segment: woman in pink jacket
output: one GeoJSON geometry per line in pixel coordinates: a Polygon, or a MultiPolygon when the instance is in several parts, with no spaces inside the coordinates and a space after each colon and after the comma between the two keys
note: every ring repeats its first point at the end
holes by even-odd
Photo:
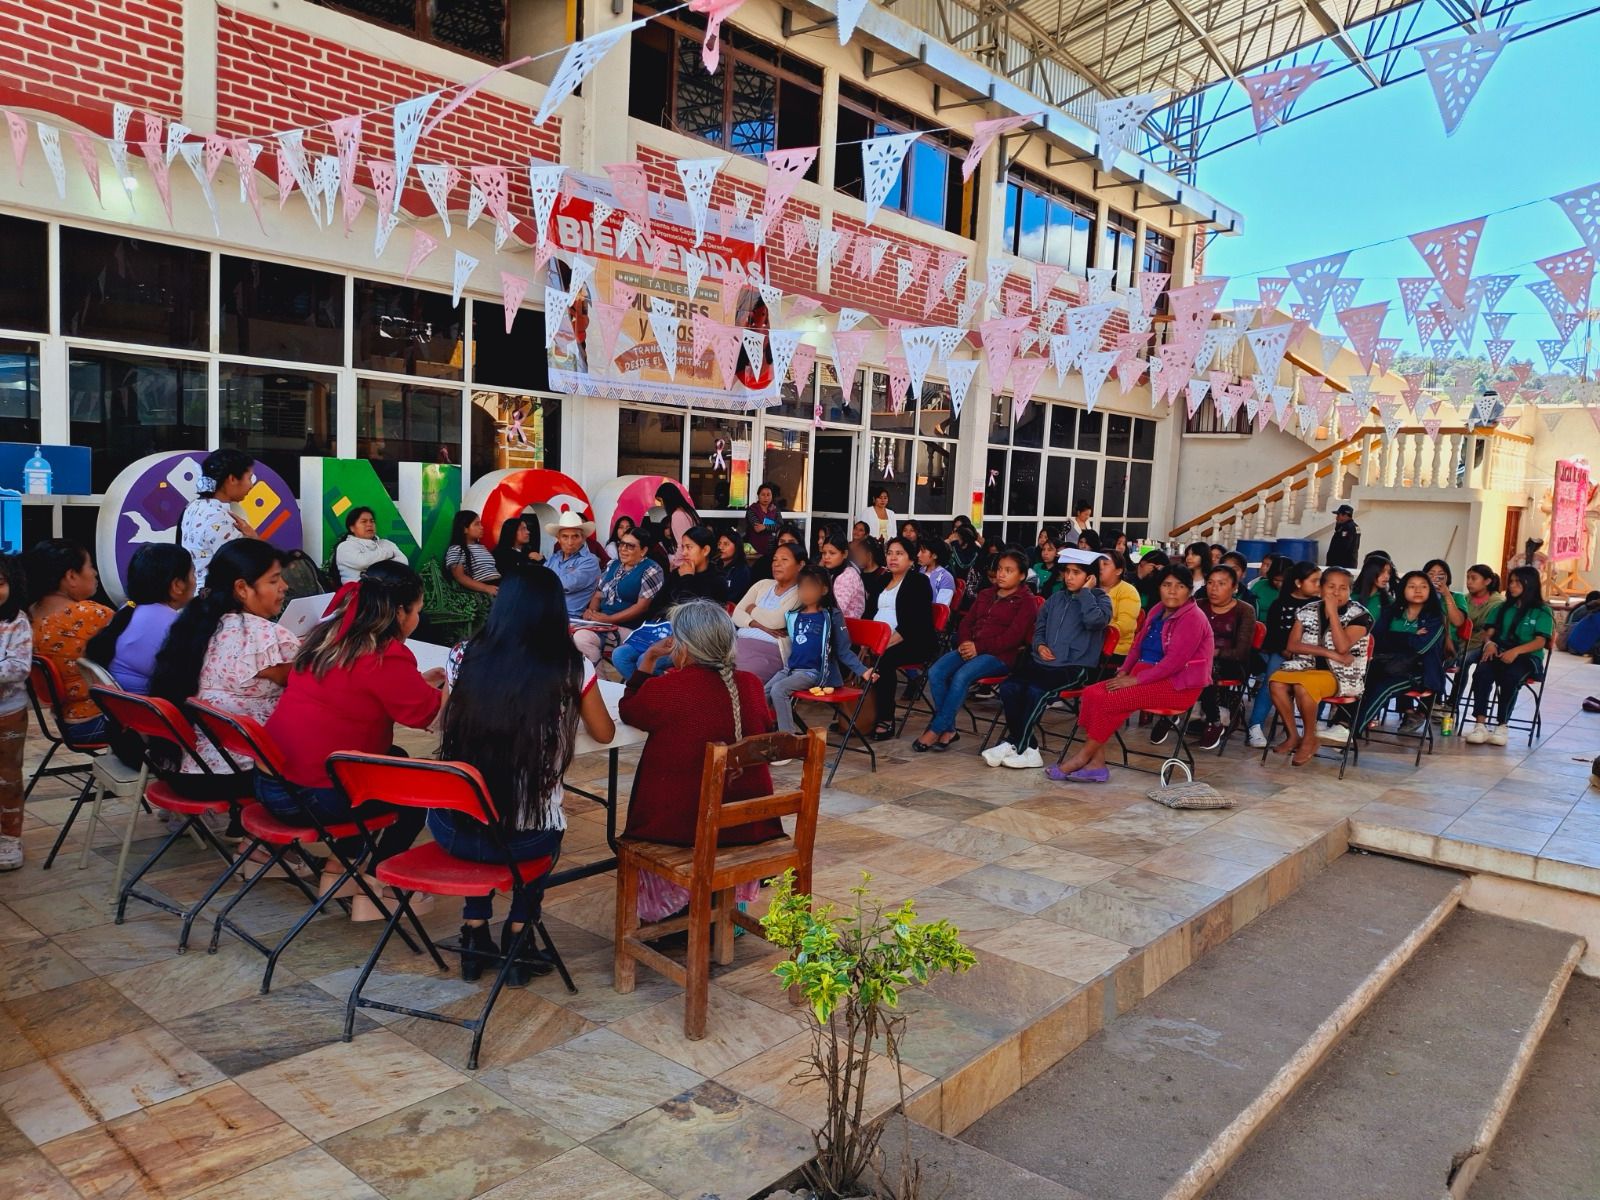
{"type": "Polygon", "coordinates": [[[1187,568],[1167,567],[1158,575],[1160,602],[1144,615],[1123,665],[1113,678],[1087,689],[1081,698],[1079,722],[1086,736],[1086,744],[1068,760],[1047,770],[1049,779],[1102,784],[1110,779],[1103,748],[1130,714],[1147,709],[1185,709],[1193,705],[1211,678],[1214,644],[1209,622],[1192,599],[1193,577],[1187,568]]]}

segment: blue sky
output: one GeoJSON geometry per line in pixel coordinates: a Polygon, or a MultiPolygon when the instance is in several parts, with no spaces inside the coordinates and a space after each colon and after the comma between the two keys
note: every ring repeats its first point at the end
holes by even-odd
{"type": "MultiPolygon", "coordinates": [[[[1201,162],[1198,184],[1246,216],[1245,234],[1213,241],[1206,264],[1207,273],[1240,277],[1224,294],[1229,299],[1255,296],[1254,274],[1284,274],[1283,266],[1388,238],[1400,240],[1352,254],[1343,275],[1367,280],[1354,302],[1394,301],[1383,332],[1415,344],[1414,331],[1404,325],[1394,278],[1429,274],[1406,236],[1600,180],[1600,148],[1594,140],[1592,114],[1600,110],[1600,14],[1510,44],[1494,66],[1453,137],[1446,137],[1427,79],[1420,75],[1279,128],[1201,162]]],[[[1498,309],[1518,313],[1506,335],[1518,339],[1512,357],[1531,357],[1542,367],[1535,340],[1555,336],[1541,303],[1520,285],[1543,277],[1531,261],[1581,245],[1575,229],[1556,205],[1546,202],[1487,220],[1474,274],[1523,272],[1498,309]]],[[[1576,11],[1574,0],[1536,0],[1518,12],[1555,15],[1576,11]]],[[[1337,331],[1330,311],[1323,327],[1337,331]]],[[[1568,353],[1579,348],[1581,326],[1568,353]]],[[[1407,69],[1420,61],[1409,50],[1407,69]]]]}

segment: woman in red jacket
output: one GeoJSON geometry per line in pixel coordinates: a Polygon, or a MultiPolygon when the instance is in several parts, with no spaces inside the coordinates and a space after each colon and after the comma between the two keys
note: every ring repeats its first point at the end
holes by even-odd
{"type": "MultiPolygon", "coordinates": [[[[370,566],[359,582],[342,588],[331,614],[307,636],[266,730],[282,753],[288,787],[275,778],[257,777],[257,796],[273,814],[290,823],[305,824],[307,810],[326,823],[352,820],[350,801],[333,785],[326,768],[327,757],[337,751],[391,753],[395,723],[422,730],[432,726],[442,705],[443,669],[421,672],[405,641],[419,624],[423,584],[416,572],[404,564],[385,562],[370,566]]],[[[423,827],[427,810],[409,807],[394,808],[375,802],[361,807],[360,816],[393,810],[398,820],[377,835],[371,866],[410,847],[423,827]]],[[[365,896],[355,897],[352,919],[374,919],[381,916],[365,896]]]]}
{"type": "Polygon", "coordinates": [[[1160,601],[1144,615],[1122,667],[1113,678],[1088,688],[1081,697],[1079,721],[1087,739],[1084,746],[1066,762],[1049,768],[1045,774],[1053,780],[1103,784],[1110,779],[1103,748],[1130,714],[1146,709],[1186,709],[1195,703],[1202,689],[1210,683],[1215,644],[1210,624],[1193,600],[1194,577],[1190,567],[1165,567],[1156,578],[1160,601]]]}
{"type": "Polygon", "coordinates": [[[1007,674],[1019,653],[1029,645],[1037,611],[1034,599],[1022,584],[1029,569],[1025,555],[1012,549],[999,555],[994,587],[984,589],[960,621],[954,649],[941,656],[929,667],[928,680],[935,712],[927,730],[913,744],[914,751],[945,750],[960,739],[954,723],[970,687],[979,679],[1007,674]]]}
{"type": "MultiPolygon", "coordinates": [[[[762,683],[754,674],[734,669],[735,625],[723,608],[702,599],[679,604],[671,612],[671,636],[652,645],[639,661],[617,710],[622,722],[649,733],[635,772],[624,837],[685,847],[694,844],[700,814],[701,782],[706,745],[771,731],[772,721],[762,683]],[[657,663],[669,654],[675,669],[654,677],[657,663]]],[[[687,892],[648,872],[640,879],[639,916],[646,924],[662,919],[687,905],[687,892]]],[[[744,800],[772,793],[770,770],[765,764],[751,767],[726,782],[725,800],[744,800]]],[[[769,819],[722,830],[720,845],[745,845],[785,836],[780,819],[769,819]]],[[[738,888],[739,901],[756,899],[755,883],[738,888]]]]}

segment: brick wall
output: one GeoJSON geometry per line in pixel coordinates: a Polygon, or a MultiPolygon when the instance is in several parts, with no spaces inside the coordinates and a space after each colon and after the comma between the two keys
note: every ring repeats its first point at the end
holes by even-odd
{"type": "MultiPolygon", "coordinates": [[[[222,7],[218,12],[218,131],[229,134],[262,133],[323,123],[348,114],[383,108],[408,97],[451,86],[451,81],[337,42],[222,7]]],[[[532,125],[535,109],[479,90],[418,143],[414,162],[448,162],[459,166],[504,164],[510,166],[512,210],[526,215],[530,204],[525,171],[517,168],[531,159],[557,161],[560,156],[560,121],[554,117],[542,127],[532,125]]],[[[392,158],[392,121],[387,111],[364,120],[360,157],[392,158]]],[[[403,204],[413,212],[431,212],[431,204],[413,174],[403,204]]],[[[308,152],[327,153],[334,149],[330,133],[321,128],[304,139],[308,152]]],[[[467,187],[464,181],[453,200],[464,205],[467,187]]],[[[357,183],[368,184],[364,169],[358,172],[357,183]]],[[[261,165],[269,166],[270,145],[261,165]]]]}
{"type": "Polygon", "coordinates": [[[0,101],[56,114],[101,134],[110,134],[112,103],[124,102],[172,116],[181,106],[182,64],[182,0],[0,0],[0,101]]]}
{"type": "MultiPolygon", "coordinates": [[[[832,226],[855,236],[850,250],[839,265],[833,268],[831,294],[839,303],[868,308],[920,324],[954,324],[958,314],[958,304],[943,297],[927,316],[922,315],[927,286],[938,290],[940,280],[928,278],[936,266],[940,246],[894,235],[879,227],[866,225],[855,218],[835,212],[832,226]],[[864,234],[868,237],[888,238],[890,245],[879,271],[870,278],[857,277],[854,269],[855,243],[864,234]],[[930,252],[929,265],[903,296],[897,294],[896,257],[903,257],[911,246],[921,246],[930,252]]],[[[958,299],[963,293],[958,285],[953,292],[958,299]]]]}

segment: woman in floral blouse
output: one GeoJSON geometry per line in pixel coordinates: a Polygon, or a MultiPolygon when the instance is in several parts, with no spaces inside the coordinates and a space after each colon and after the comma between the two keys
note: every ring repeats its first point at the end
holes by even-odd
{"type": "Polygon", "coordinates": [[[27,571],[36,599],[29,609],[35,653],[53,662],[62,682],[64,694],[60,720],[74,740],[92,742],[105,740],[106,717],[89,697],[89,683],[79,673],[77,662],[84,654],[88,641],[113,619],[113,610],[90,599],[99,587],[97,569],[83,545],[64,539],[48,539],[36,545],[28,556],[27,571]]]}
{"type": "Polygon", "coordinates": [[[180,544],[193,555],[197,589],[205,589],[209,566],[214,555],[224,544],[239,538],[258,538],[260,534],[231,506],[243,500],[255,485],[254,462],[248,455],[234,449],[219,449],[208,456],[201,465],[202,474],[197,483],[197,497],[185,508],[180,525],[180,544]]]}

